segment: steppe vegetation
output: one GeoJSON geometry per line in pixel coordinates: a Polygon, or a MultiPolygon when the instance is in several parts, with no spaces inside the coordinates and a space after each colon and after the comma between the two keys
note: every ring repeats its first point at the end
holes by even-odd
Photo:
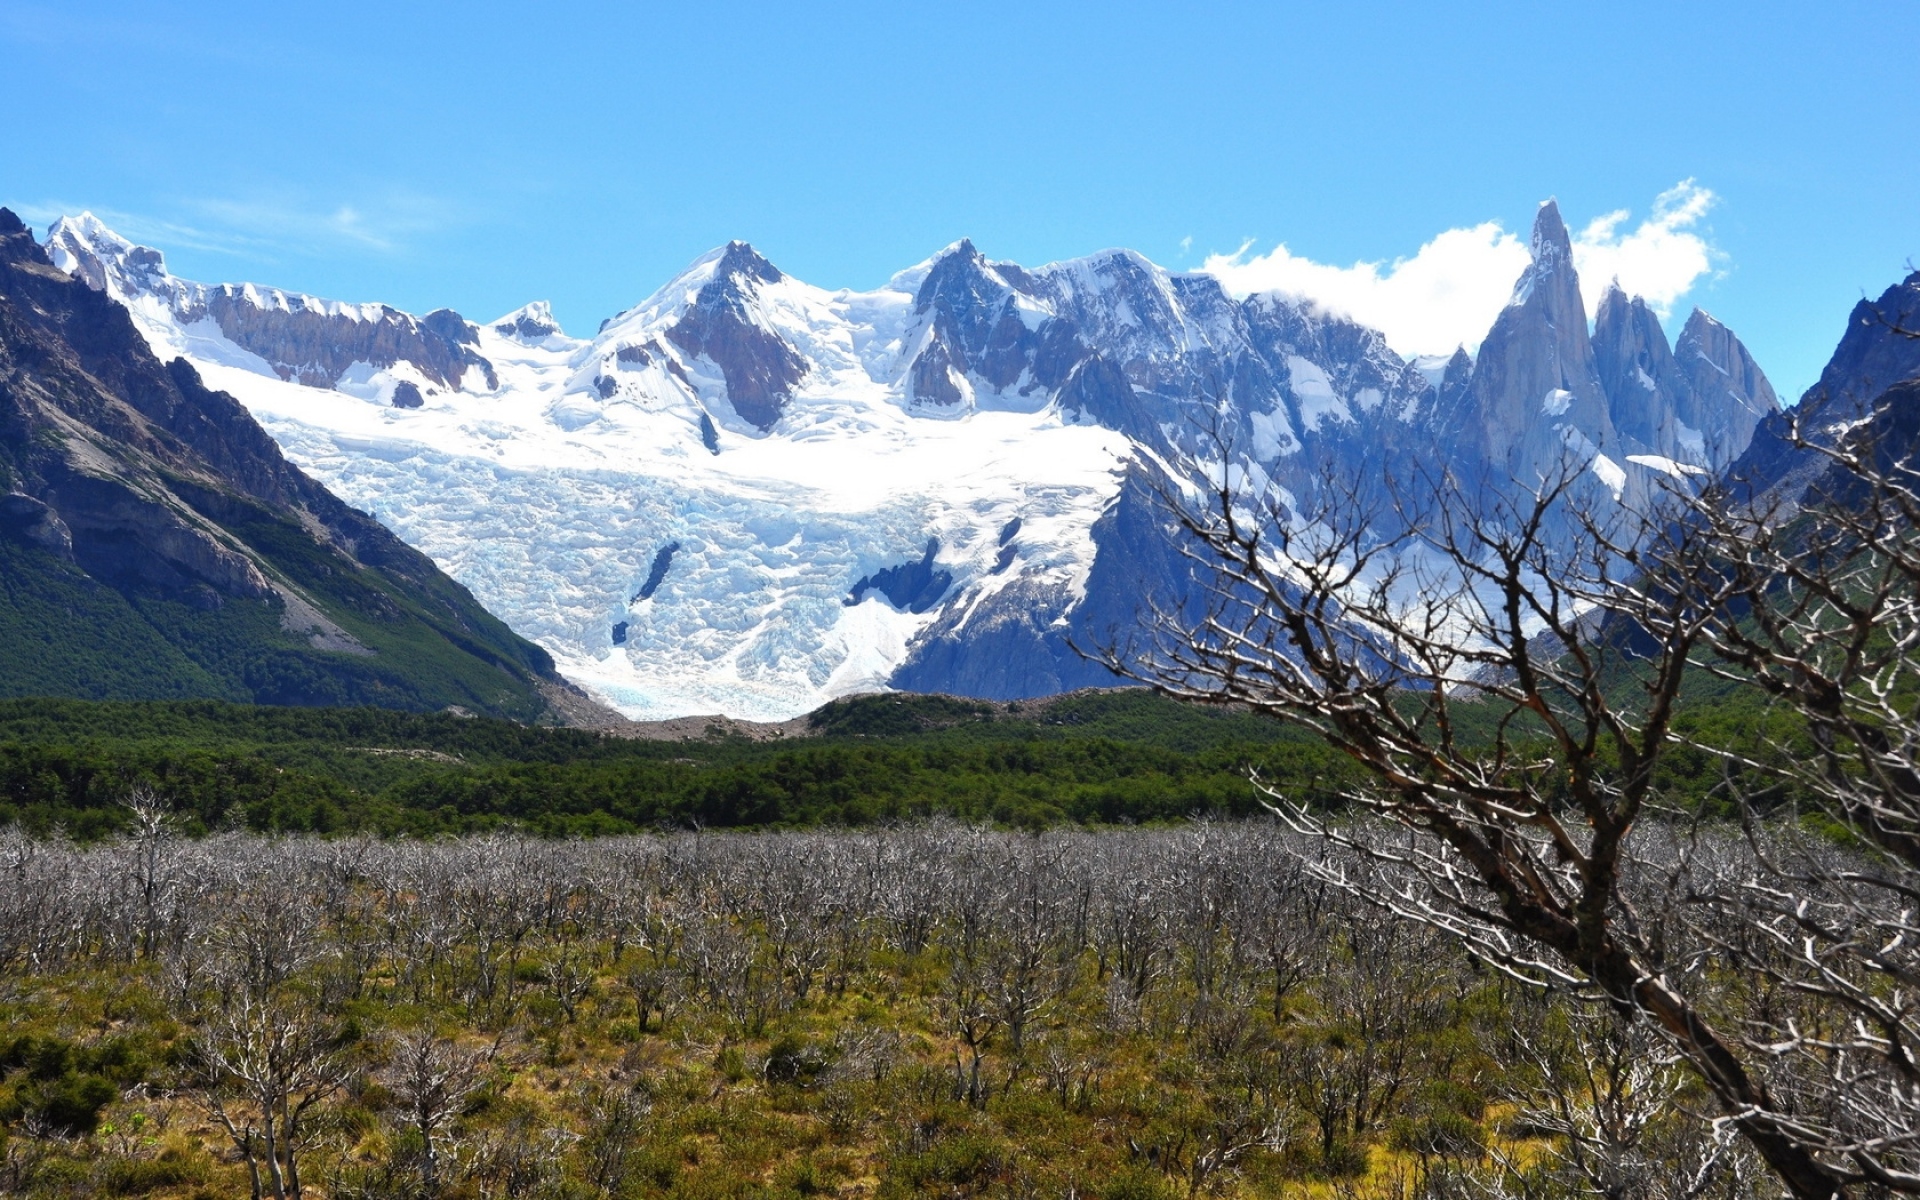
{"type": "MultiPolygon", "coordinates": [[[[637,1197],[873,1195],[1152,1197],[1483,1195],[1745,1196],[1765,1191],[1749,1150],[1709,1118],[1711,1104],[1644,1025],[1562,989],[1539,990],[1478,964],[1441,933],[1397,919],[1329,881],[1329,870],[1378,872],[1378,865],[1265,820],[1125,831],[997,831],[942,821],[856,832],[700,833],[562,841],[501,834],[436,841],[225,835],[183,838],[167,804],[140,793],[120,836],[88,845],[0,832],[0,1193],[23,1196],[637,1197]]],[[[1680,902],[1689,885],[1648,874],[1642,912],[1725,1019],[1819,1006],[1707,952],[1739,923],[1680,902]]],[[[1665,838],[1670,863],[1693,885],[1749,852],[1740,843],[1665,838]]]]}

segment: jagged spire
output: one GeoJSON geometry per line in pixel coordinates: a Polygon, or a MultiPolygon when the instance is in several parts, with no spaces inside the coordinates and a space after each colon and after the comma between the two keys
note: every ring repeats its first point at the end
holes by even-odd
{"type": "Polygon", "coordinates": [[[1571,247],[1570,236],[1558,209],[1556,200],[1550,198],[1540,206],[1532,231],[1530,247],[1535,266],[1543,271],[1561,263],[1571,263],[1571,247]]]}

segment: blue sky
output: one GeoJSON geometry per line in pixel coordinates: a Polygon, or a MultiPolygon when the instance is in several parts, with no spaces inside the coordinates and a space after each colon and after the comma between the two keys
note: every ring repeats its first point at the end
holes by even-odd
{"type": "Polygon", "coordinates": [[[575,333],[640,299],[707,247],[744,237],[788,271],[821,286],[867,288],[964,235],[992,256],[1038,263],[1123,244],[1175,269],[1246,248],[1239,263],[1333,264],[1377,263],[1380,278],[1446,231],[1478,229],[1489,252],[1427,265],[1471,273],[1506,269],[1494,223],[1523,236],[1538,201],[1554,194],[1575,230],[1623,209],[1599,243],[1654,229],[1646,254],[1707,253],[1708,265],[1674,301],[1674,323],[1697,301],[1738,331],[1785,394],[1811,382],[1862,292],[1876,294],[1920,260],[1920,170],[1908,102],[1920,49],[1920,6],[1879,3],[1510,4],[692,4],[118,3],[6,1],[0,8],[0,101],[13,120],[0,166],[0,199],[41,228],[57,212],[91,208],[126,234],[164,249],[176,274],[206,280],[243,279],[421,311],[445,304],[481,320],[544,296],[575,333]],[[1646,224],[1664,193],[1668,224],[1646,224]]]}

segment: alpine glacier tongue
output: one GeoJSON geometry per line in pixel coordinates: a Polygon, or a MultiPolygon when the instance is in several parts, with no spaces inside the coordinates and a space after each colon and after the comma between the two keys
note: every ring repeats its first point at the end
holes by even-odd
{"type": "Polygon", "coordinates": [[[964,239],[870,293],[828,292],[788,276],[743,241],[716,249],[585,341],[568,337],[541,302],[478,326],[444,310],[419,319],[379,305],[343,305],[246,285],[200,285],[171,277],[162,259],[83,216],[54,226],[49,243],[62,267],[127,302],[156,350],[185,357],[249,407],[295,461],[431,555],[575,678],[635,717],[714,713],[780,719],[848,692],[898,686],[1007,699],[1114,680],[1080,651],[1128,641],[1147,603],[1188,605],[1198,589],[1159,497],[1168,489],[1198,495],[1226,476],[1294,513],[1307,512],[1329,480],[1371,496],[1438,466],[1483,479],[1542,471],[1568,454],[1588,468],[1595,497],[1632,500],[1674,469],[1723,466],[1774,399],[1733,335],[1700,314],[1673,354],[1644,304],[1610,295],[1590,339],[1565,227],[1550,201],[1535,224],[1533,261],[1475,359],[1463,349],[1446,362],[1404,362],[1376,331],[1286,295],[1234,298],[1209,274],[1174,274],[1127,250],[1033,268],[990,259],[964,239]]]}

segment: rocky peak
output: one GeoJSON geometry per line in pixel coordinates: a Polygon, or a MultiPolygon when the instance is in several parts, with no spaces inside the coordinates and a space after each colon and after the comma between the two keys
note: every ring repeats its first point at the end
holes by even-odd
{"type": "Polygon", "coordinates": [[[1577,274],[1573,266],[1570,236],[1554,201],[1550,199],[1539,208],[1530,238],[1531,262],[1516,282],[1510,305],[1517,306],[1539,303],[1547,315],[1556,320],[1566,320],[1577,311],[1583,332],[1585,327],[1584,301],[1580,297],[1577,274]]]}
{"type": "MultiPolygon", "coordinates": [[[[1920,377],[1920,340],[1903,333],[1920,328],[1920,274],[1917,270],[1873,301],[1861,300],[1852,310],[1834,353],[1816,383],[1804,393],[1791,413],[1777,409],[1763,415],[1746,451],[1730,470],[1732,477],[1792,490],[1806,486],[1828,463],[1812,450],[1797,449],[1791,442],[1796,422],[1801,435],[1816,440],[1833,437],[1868,415],[1889,389],[1920,377]]],[[[1683,360],[1724,364],[1728,378],[1738,378],[1739,371],[1733,356],[1715,358],[1715,321],[1701,313],[1698,324],[1690,317],[1687,332],[1698,332],[1698,339],[1682,335],[1683,360]],[[1696,340],[1703,353],[1691,353],[1696,340]]]]}
{"type": "Polygon", "coordinates": [[[964,238],[935,258],[915,294],[915,311],[931,324],[931,335],[909,368],[909,399],[914,405],[944,412],[960,412],[971,388],[968,377],[972,375],[997,392],[1013,387],[1034,364],[1043,340],[1040,332],[1051,316],[1018,286],[1031,281],[1016,269],[1013,282],[964,238]]]}
{"type": "Polygon", "coordinates": [[[1696,308],[1687,321],[1677,344],[1670,350],[1659,316],[1641,297],[1628,298],[1616,283],[1603,297],[1596,316],[1593,343],[1597,369],[1609,400],[1611,417],[1627,449],[1719,471],[1744,450],[1759,420],[1778,406],[1772,387],[1746,350],[1726,327],[1696,308]]]}
{"type": "Polygon", "coordinates": [[[775,283],[784,278],[782,273],[745,241],[729,241],[715,267],[715,280],[750,279],[765,283],[775,283]]]}
{"type": "Polygon", "coordinates": [[[969,240],[963,239],[936,257],[915,294],[915,312],[924,313],[937,307],[952,321],[970,323],[978,311],[996,309],[1004,303],[1010,289],[1006,283],[991,272],[986,260],[969,240]]]}
{"type": "Polygon", "coordinates": [[[1741,341],[1727,327],[1696,307],[1685,324],[1675,348],[1676,367],[1691,387],[1679,406],[1678,419],[1705,442],[1705,464],[1723,469],[1747,448],[1758,425],[1781,408],[1775,390],[1741,341]]]}
{"type": "Polygon", "coordinates": [[[122,298],[168,293],[171,280],[161,251],[134,244],[107,227],[88,211],[74,218],[60,217],[49,229],[45,250],[52,263],[85,282],[90,288],[122,298]]]}
{"type": "Polygon", "coordinates": [[[1537,212],[1530,239],[1530,250],[1536,275],[1545,275],[1572,264],[1572,255],[1570,235],[1557,207],[1557,200],[1550,198],[1541,205],[1537,212]]]}
{"type": "Polygon", "coordinates": [[[492,364],[474,351],[478,332],[456,312],[442,308],[421,319],[381,304],[344,304],[250,284],[205,285],[171,276],[159,251],[127,241],[86,212],[75,218],[60,218],[49,231],[46,255],[53,264],[95,290],[123,302],[146,296],[161,299],[181,325],[211,319],[227,339],[265,361],[281,378],[328,389],[358,362],[384,369],[405,361],[433,383],[457,389],[470,369],[478,372],[491,390],[499,385],[492,364]]]}
{"type": "Polygon", "coordinates": [[[537,344],[551,337],[565,337],[564,332],[553,315],[548,301],[541,300],[532,302],[489,323],[495,332],[527,344],[537,344]]]}
{"type": "Polygon", "coordinates": [[[1832,407],[1833,420],[1851,420],[1860,416],[1871,401],[1890,386],[1920,375],[1920,340],[1903,334],[1920,328],[1920,271],[1915,272],[1873,301],[1862,300],[1853,308],[1836,351],[1813,388],[1801,400],[1803,410],[1813,400],[1823,409],[1832,407]]]}
{"type": "Polygon", "coordinates": [[[1415,364],[1403,359],[1388,346],[1384,335],[1340,313],[1277,294],[1253,297],[1242,307],[1246,336],[1276,379],[1285,380],[1304,430],[1318,429],[1321,412],[1371,426],[1371,418],[1407,419],[1420,409],[1434,386],[1415,364]]]}
{"type": "Polygon", "coordinates": [[[963,237],[957,241],[944,248],[929,260],[931,265],[936,266],[953,261],[971,262],[984,267],[986,259],[969,237],[963,237]]]}
{"type": "Polygon", "coordinates": [[[478,344],[478,329],[454,310],[443,308],[428,313],[419,323],[425,331],[455,345],[473,346],[478,344]]]}
{"type": "Polygon", "coordinates": [[[1435,389],[1441,402],[1454,401],[1465,394],[1470,384],[1474,368],[1474,360],[1462,346],[1457,348],[1447,361],[1435,389]]]}
{"type": "Polygon", "coordinates": [[[1701,455],[1684,450],[1683,443],[1689,441],[1675,423],[1680,409],[1691,404],[1692,390],[1677,369],[1658,315],[1639,297],[1629,298],[1615,280],[1603,296],[1596,315],[1592,341],[1596,367],[1609,402],[1609,415],[1622,438],[1640,451],[1690,462],[1701,462],[1701,455]]]}
{"type": "Polygon", "coordinates": [[[1054,314],[1072,321],[1088,345],[1127,365],[1127,374],[1142,386],[1157,386],[1165,366],[1190,351],[1208,348],[1206,334],[1190,321],[1168,273],[1134,251],[1106,250],[1088,257],[1050,265],[1031,272],[1042,297],[1054,314]]]}
{"type": "Polygon", "coordinates": [[[1496,319],[1476,358],[1473,380],[1463,406],[1449,417],[1459,427],[1453,432],[1478,440],[1478,453],[1466,446],[1451,448],[1457,460],[1484,462],[1495,480],[1506,476],[1528,484],[1553,471],[1569,454],[1581,461],[1619,452],[1606,394],[1598,375],[1569,237],[1556,205],[1551,199],[1540,208],[1531,239],[1533,258],[1516,283],[1512,300],[1496,319]]]}
{"type": "Polygon", "coordinates": [[[665,331],[665,337],[688,356],[704,355],[722,371],[730,403],[742,420],[763,432],[771,430],[809,369],[808,361],[771,329],[760,313],[759,288],[781,282],[785,277],[746,242],[729,242],[715,262],[711,275],[678,321],[665,331]]]}
{"type": "MultiPolygon", "coordinates": [[[[1776,393],[1745,347],[1731,330],[1697,306],[1689,315],[1676,346],[1675,356],[1682,370],[1692,374],[1697,385],[1710,377],[1735,405],[1761,419],[1780,409],[1776,393]],[[1711,370],[1712,376],[1701,374],[1711,370]]],[[[1707,389],[1697,386],[1703,397],[1707,389]]]]}

